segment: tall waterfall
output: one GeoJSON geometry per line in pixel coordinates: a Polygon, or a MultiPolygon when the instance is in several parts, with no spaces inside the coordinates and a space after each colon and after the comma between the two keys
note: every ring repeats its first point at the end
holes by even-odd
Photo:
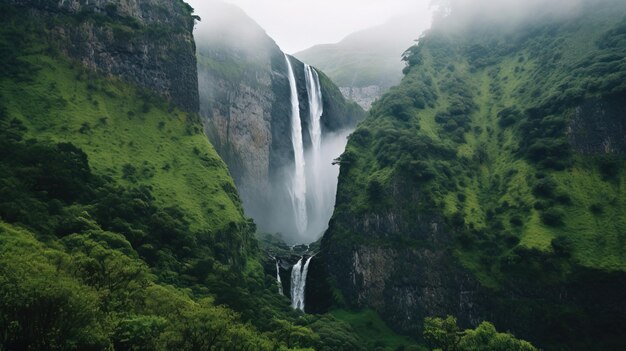
{"type": "Polygon", "coordinates": [[[304,151],[299,103],[296,81],[291,63],[289,57],[285,54],[285,59],[287,64],[289,81],[291,93],[291,122],[292,126],[291,130],[292,134],[291,136],[294,154],[295,164],[295,171],[292,180],[290,192],[296,225],[299,235],[306,231],[308,223],[306,201],[306,180],[304,151]]]}
{"type": "Polygon", "coordinates": [[[293,266],[291,276],[291,294],[292,308],[299,309],[304,312],[305,310],[305,297],[306,279],[308,272],[308,268],[311,260],[314,256],[310,256],[306,261],[303,268],[302,265],[303,257],[293,266]]]}
{"type": "Polygon", "coordinates": [[[322,163],[321,158],[322,133],[321,126],[321,117],[323,113],[323,104],[321,88],[318,73],[309,64],[304,64],[305,78],[307,86],[310,119],[309,128],[309,132],[312,144],[310,153],[311,165],[307,173],[309,176],[309,192],[311,195],[310,202],[314,211],[315,218],[319,218],[323,211],[323,207],[325,203],[325,191],[323,191],[323,184],[321,180],[320,168],[322,163]]]}
{"type": "Polygon", "coordinates": [[[277,278],[278,290],[279,295],[284,295],[283,291],[283,287],[282,282],[280,275],[280,269],[278,259],[274,259],[276,260],[276,274],[277,278]]]}

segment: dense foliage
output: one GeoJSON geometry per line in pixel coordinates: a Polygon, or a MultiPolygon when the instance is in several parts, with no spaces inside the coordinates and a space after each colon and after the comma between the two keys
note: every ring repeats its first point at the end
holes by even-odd
{"type": "Polygon", "coordinates": [[[477,328],[461,331],[454,317],[449,316],[445,318],[426,318],[424,322],[424,338],[433,349],[445,351],[538,351],[528,342],[514,338],[510,333],[498,333],[493,325],[488,322],[481,323],[477,328]]]}

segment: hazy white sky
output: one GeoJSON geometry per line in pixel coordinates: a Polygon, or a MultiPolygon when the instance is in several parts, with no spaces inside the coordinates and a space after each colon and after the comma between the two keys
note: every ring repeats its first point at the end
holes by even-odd
{"type": "MultiPolygon", "coordinates": [[[[430,0],[223,0],[240,7],[262,27],[266,30],[282,49],[288,53],[294,53],[317,44],[333,43],[356,31],[374,26],[385,22],[394,16],[409,13],[415,13],[415,20],[430,23],[431,17],[429,9],[430,0]]],[[[185,0],[196,9],[196,13],[202,16],[203,4],[208,0],[185,0]]]]}

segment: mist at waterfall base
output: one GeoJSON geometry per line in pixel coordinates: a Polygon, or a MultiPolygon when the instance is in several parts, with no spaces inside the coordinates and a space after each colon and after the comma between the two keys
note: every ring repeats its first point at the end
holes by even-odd
{"type": "Polygon", "coordinates": [[[290,245],[299,244],[309,244],[319,239],[327,228],[334,209],[339,171],[339,166],[331,163],[344,152],[347,143],[347,139],[353,130],[342,130],[344,131],[323,134],[321,138],[320,152],[316,157],[311,148],[306,149],[304,153],[306,188],[307,199],[306,197],[307,225],[303,232],[299,232],[294,213],[293,205],[287,194],[295,175],[295,168],[293,164],[286,165],[282,171],[276,172],[278,176],[271,181],[276,189],[275,200],[265,208],[265,211],[259,212],[258,206],[255,221],[262,231],[270,233],[279,233],[284,241],[290,245]]]}

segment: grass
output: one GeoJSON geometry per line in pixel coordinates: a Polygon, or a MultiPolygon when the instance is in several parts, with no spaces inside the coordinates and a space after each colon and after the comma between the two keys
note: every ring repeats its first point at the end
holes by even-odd
{"type": "Polygon", "coordinates": [[[349,324],[360,338],[372,349],[381,350],[396,350],[403,346],[415,345],[415,341],[405,336],[401,336],[393,332],[381,319],[376,312],[370,309],[356,312],[345,310],[334,310],[329,313],[336,318],[349,324]]]}

